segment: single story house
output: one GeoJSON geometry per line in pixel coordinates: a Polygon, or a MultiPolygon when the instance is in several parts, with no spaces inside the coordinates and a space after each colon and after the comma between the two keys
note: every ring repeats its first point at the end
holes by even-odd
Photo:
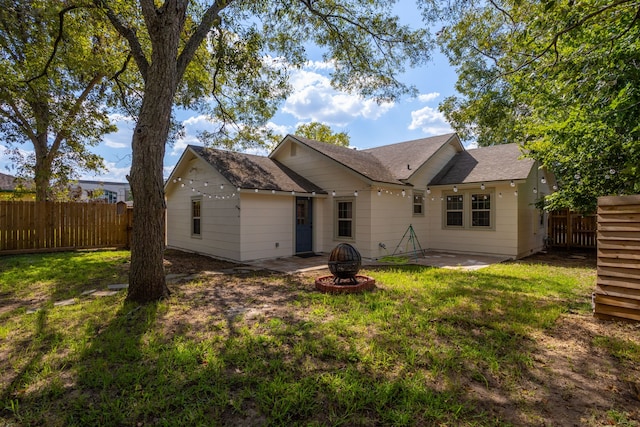
{"type": "Polygon", "coordinates": [[[364,258],[376,259],[394,253],[411,253],[417,248],[494,255],[517,258],[539,251],[544,247],[546,229],[544,213],[535,207],[535,202],[550,192],[552,177],[546,176],[533,159],[523,158],[516,143],[466,150],[455,132],[363,150],[342,147],[291,135],[286,136],[267,157],[193,146],[187,147],[166,183],[167,215],[167,246],[237,261],[282,257],[311,253],[329,253],[338,243],[347,242],[356,246],[364,258]]]}

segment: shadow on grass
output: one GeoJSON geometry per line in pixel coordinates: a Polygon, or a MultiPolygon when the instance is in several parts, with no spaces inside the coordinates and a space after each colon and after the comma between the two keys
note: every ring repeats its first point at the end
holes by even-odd
{"type": "MultiPolygon", "coordinates": [[[[123,304],[109,321],[91,323],[88,342],[72,365],[62,367],[57,375],[68,382],[47,382],[27,393],[15,394],[15,386],[9,397],[24,410],[8,421],[33,425],[234,425],[242,426],[285,425],[560,425],[567,420],[582,420],[594,406],[593,393],[603,392],[587,373],[589,360],[574,362],[575,372],[554,373],[553,366],[541,367],[549,356],[535,335],[552,327],[565,308],[563,300],[535,297],[527,280],[502,274],[454,272],[406,267],[403,274],[416,276],[416,284],[405,288],[382,282],[377,291],[354,295],[328,295],[316,293],[308,278],[272,274],[218,275],[173,286],[170,300],[141,307],[123,304]],[[446,287],[424,282],[426,276],[435,283],[446,281],[446,287]],[[538,389],[530,400],[524,392],[538,389]]],[[[47,356],[45,350],[31,362],[36,365],[47,356]]],[[[589,333],[576,324],[574,331],[579,336],[589,333]]],[[[622,409],[613,399],[609,407],[622,409]]],[[[606,366],[615,374],[616,365],[606,366]]]]}

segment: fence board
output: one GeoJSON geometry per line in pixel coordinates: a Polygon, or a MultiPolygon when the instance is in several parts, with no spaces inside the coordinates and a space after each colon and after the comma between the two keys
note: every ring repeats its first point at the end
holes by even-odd
{"type": "Polygon", "coordinates": [[[594,315],[599,318],[632,320],[640,322],[640,195],[636,196],[614,196],[602,197],[598,199],[598,276],[596,290],[594,297],[595,304],[594,315]]]}
{"type": "Polygon", "coordinates": [[[37,202],[31,201],[0,201],[0,254],[67,250],[85,248],[118,247],[129,247],[129,228],[133,209],[119,208],[114,204],[37,202]]]}
{"type": "Polygon", "coordinates": [[[548,219],[548,238],[547,245],[553,247],[575,248],[573,247],[595,248],[597,244],[597,219],[596,215],[583,215],[564,209],[565,210],[555,211],[550,213],[548,219]]]}

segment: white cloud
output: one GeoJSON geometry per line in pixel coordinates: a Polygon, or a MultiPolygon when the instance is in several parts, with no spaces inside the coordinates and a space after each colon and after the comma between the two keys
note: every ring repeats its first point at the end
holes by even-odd
{"type": "Polygon", "coordinates": [[[284,136],[288,134],[293,132],[295,130],[291,127],[286,125],[279,125],[270,121],[266,124],[266,128],[272,131],[277,134],[284,136]]]}
{"type": "Polygon", "coordinates": [[[130,165],[118,166],[118,163],[113,162],[105,161],[107,172],[103,174],[87,174],[83,175],[78,179],[85,180],[97,180],[117,182],[127,182],[126,175],[128,175],[130,171],[130,165]]]}
{"type": "Polygon", "coordinates": [[[418,100],[422,102],[429,102],[433,100],[438,98],[440,95],[440,93],[436,92],[431,92],[433,93],[421,94],[418,96],[418,100]]]}
{"type": "Polygon", "coordinates": [[[127,148],[128,146],[128,144],[123,143],[110,140],[111,139],[105,139],[105,140],[104,144],[108,147],[113,148],[127,148]]]}
{"type": "Polygon", "coordinates": [[[332,88],[328,77],[310,70],[327,69],[317,65],[327,63],[312,63],[310,67],[292,72],[290,81],[293,91],[282,107],[282,111],[292,115],[297,119],[303,121],[315,121],[337,126],[345,126],[358,118],[373,120],[378,119],[394,107],[394,103],[383,103],[379,104],[372,100],[365,99],[357,95],[341,92],[332,88]]]}
{"type": "MultiPolygon", "coordinates": [[[[437,135],[452,132],[452,129],[447,122],[444,114],[434,108],[429,106],[426,106],[418,110],[411,111],[411,122],[408,128],[410,130],[414,130],[418,129],[427,135],[437,135]]],[[[440,94],[433,93],[431,94],[422,95],[418,98],[421,100],[433,100],[440,94]]]]}

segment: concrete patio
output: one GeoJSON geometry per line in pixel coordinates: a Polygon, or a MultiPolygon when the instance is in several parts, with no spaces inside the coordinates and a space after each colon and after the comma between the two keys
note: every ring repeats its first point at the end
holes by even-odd
{"type": "MultiPolygon", "coordinates": [[[[453,253],[434,251],[425,251],[423,256],[419,256],[408,255],[409,259],[408,264],[455,269],[474,270],[483,268],[493,264],[503,262],[511,258],[505,257],[453,253]]],[[[265,269],[292,274],[324,269],[327,269],[329,254],[317,254],[309,257],[300,257],[296,256],[292,257],[261,260],[248,262],[247,264],[255,267],[265,269]]],[[[363,259],[362,263],[363,267],[370,266],[386,266],[394,264],[373,260],[363,259]]]]}

